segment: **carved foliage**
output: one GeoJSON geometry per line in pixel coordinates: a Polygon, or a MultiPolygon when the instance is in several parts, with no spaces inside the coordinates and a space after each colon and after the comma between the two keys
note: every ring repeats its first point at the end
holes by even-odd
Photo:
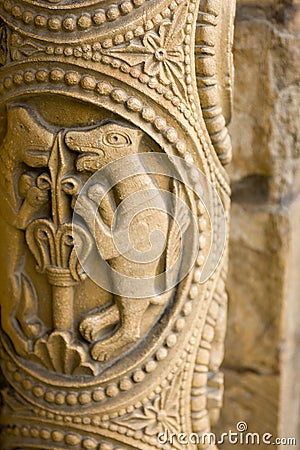
{"type": "Polygon", "coordinates": [[[180,433],[180,397],[179,393],[182,374],[178,373],[174,378],[171,384],[164,388],[161,394],[157,395],[153,400],[153,401],[146,404],[138,410],[136,410],[120,418],[111,420],[112,422],[135,431],[141,431],[148,436],[155,436],[161,433],[180,433]]]}
{"type": "MultiPolygon", "coordinates": [[[[76,212],[80,220],[72,224],[73,208],[84,181],[90,174],[122,157],[138,154],[142,136],[141,131],[116,123],[107,123],[87,129],[44,132],[43,125],[37,123],[29,111],[21,106],[13,109],[10,119],[18,118],[21,131],[10,138],[19,143],[25,126],[39,127],[41,136],[45,135],[48,146],[32,139],[26,144],[27,134],[23,139],[22,155],[30,169],[21,174],[19,184],[19,211],[16,222],[17,227],[25,231],[26,242],[35,260],[37,272],[46,275],[51,291],[52,328],[48,328],[38,317],[39,311],[37,306],[41,301],[35,289],[34,279],[30,280],[25,271],[21,272],[21,299],[15,299],[14,310],[4,323],[4,329],[14,343],[16,326],[20,327],[19,332],[23,349],[16,348],[17,352],[42,364],[49,369],[67,374],[80,373],[78,367],[82,367],[82,373],[97,373],[95,366],[84,363],[91,359],[102,362],[118,356],[122,350],[138,341],[144,317],[150,305],[155,305],[160,309],[165,306],[171,295],[131,298],[123,294],[115,295],[114,303],[82,318],[78,329],[88,345],[77,337],[75,333],[78,320],[74,315],[74,296],[76,286],[85,279],[82,266],[90,254],[94,239],[97,250],[115,272],[126,278],[131,276],[150,277],[172,266],[180,253],[181,239],[175,222],[183,223],[183,233],[187,229],[189,221],[185,219],[180,207],[174,209],[175,220],[170,221],[165,213],[159,210],[165,208],[165,199],[153,178],[137,157],[132,173],[139,176],[122,178],[122,165],[107,178],[113,186],[113,193],[105,196],[99,208],[98,200],[104,186],[95,181],[86,193],[81,194],[77,202],[76,212]],[[134,207],[142,208],[148,194],[149,209],[139,212],[139,220],[133,225],[136,232],[133,236],[135,248],[147,248],[150,234],[158,228],[167,238],[166,252],[163,256],[148,263],[128,262],[125,248],[125,256],[116,248],[111,228],[116,206],[137,192],[140,196],[141,204],[134,207]],[[101,331],[119,325],[106,339],[101,339],[101,331]],[[15,316],[18,320],[18,325],[13,323],[15,316]],[[36,165],[39,171],[32,174],[36,165]],[[42,147],[43,158],[39,160],[42,147]],[[159,209],[155,214],[153,208],[159,209]]],[[[122,235],[126,238],[127,218],[130,222],[130,207],[116,224],[116,235],[122,235]]],[[[118,285],[111,274],[112,291],[117,293],[118,285]]],[[[183,200],[184,196],[181,188],[174,193],[183,200]]],[[[175,280],[179,269],[178,264],[171,274],[175,280]]],[[[19,269],[15,268],[17,277],[19,269]]]]}
{"type": "Polygon", "coordinates": [[[184,58],[183,43],[185,35],[183,30],[186,20],[188,4],[184,1],[176,10],[171,20],[166,20],[161,23],[156,31],[149,31],[141,38],[127,45],[116,46],[104,52],[126,62],[131,66],[137,66],[143,63],[143,72],[151,77],[157,77],[160,82],[164,85],[171,85],[176,93],[182,96],[186,97],[186,86],[184,80],[184,58]]]}

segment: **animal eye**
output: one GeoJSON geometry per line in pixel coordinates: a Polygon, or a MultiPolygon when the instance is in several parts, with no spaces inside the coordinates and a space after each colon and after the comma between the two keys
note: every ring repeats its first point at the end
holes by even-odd
{"type": "Polygon", "coordinates": [[[128,135],[119,132],[111,131],[105,135],[103,140],[106,145],[117,147],[122,147],[127,146],[132,143],[128,135]]]}

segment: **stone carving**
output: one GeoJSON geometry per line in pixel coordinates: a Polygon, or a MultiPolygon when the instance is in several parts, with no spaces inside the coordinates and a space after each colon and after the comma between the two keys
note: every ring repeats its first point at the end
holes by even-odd
{"type": "MultiPolygon", "coordinates": [[[[221,163],[227,160],[228,140],[220,106],[224,99],[212,97],[200,85],[200,102],[197,90],[194,57],[194,34],[197,23],[212,22],[220,33],[210,34],[208,47],[218,49],[213,58],[223,58],[221,40],[232,31],[224,18],[226,6],[233,8],[233,2],[183,1],[126,0],[118,4],[96,0],[82,1],[60,0],[0,0],[0,174],[0,210],[1,368],[6,382],[2,389],[1,449],[58,449],[73,448],[109,450],[162,448],[158,433],[207,432],[217,419],[222,394],[222,376],[218,369],[222,359],[226,301],[224,282],[226,271],[226,245],[224,250],[224,223],[229,207],[229,191],[227,175],[221,163]],[[226,142],[218,137],[220,123],[226,142]]],[[[215,89],[221,86],[224,74],[219,70],[217,78],[212,74],[215,89]]],[[[199,73],[204,83],[207,66],[203,61],[199,73]]]]}
{"type": "MultiPolygon", "coordinates": [[[[138,217],[138,222],[132,225],[135,234],[133,244],[136,249],[142,251],[146,248],[149,241],[149,235],[156,230],[160,230],[164,235],[168,233],[169,220],[163,212],[158,211],[153,215],[153,208],[163,208],[163,199],[156,185],[144,167],[136,161],[136,166],[133,170],[138,172],[139,168],[145,173],[133,179],[128,179],[118,182],[122,174],[118,173],[112,175],[117,179],[109,181],[115,185],[114,191],[115,197],[107,201],[107,207],[103,210],[109,225],[104,222],[101,215],[97,215],[94,233],[97,241],[97,247],[103,256],[118,273],[128,276],[133,273],[138,277],[154,276],[158,271],[162,272],[163,268],[162,258],[143,264],[128,260],[128,256],[120,254],[114,242],[111,230],[113,215],[113,201],[119,204],[135,192],[151,191],[152,195],[149,204],[149,209],[144,210],[138,217]]],[[[83,153],[77,163],[77,170],[95,172],[102,167],[123,156],[137,154],[142,134],[138,131],[116,124],[108,124],[82,132],[68,132],[65,138],[68,148],[83,153]]],[[[140,329],[142,316],[151,302],[156,303],[160,301],[157,297],[132,299],[116,295],[116,303],[102,313],[85,318],[80,325],[80,330],[85,339],[93,342],[100,330],[108,325],[116,324],[120,321],[121,325],[116,333],[108,339],[97,343],[93,348],[92,353],[93,358],[100,361],[116,349],[140,338],[140,329]]],[[[89,188],[88,196],[81,196],[76,210],[90,227],[93,233],[94,210],[97,206],[99,194],[101,195],[101,187],[98,183],[89,188]]],[[[127,223],[126,216],[131,211],[125,210],[116,226],[123,228],[127,223]]],[[[141,201],[147,201],[147,195],[141,195],[141,201]]],[[[134,205],[138,208],[144,205],[134,205]]]]}
{"type": "Polygon", "coordinates": [[[137,431],[141,431],[148,436],[154,436],[163,433],[167,430],[172,433],[180,433],[179,400],[177,393],[181,380],[181,375],[180,372],[175,377],[170,385],[168,385],[160,395],[155,396],[153,400],[140,408],[118,419],[112,420],[115,424],[137,431]]]}
{"type": "Polygon", "coordinates": [[[159,26],[157,31],[149,31],[137,40],[127,45],[114,46],[111,50],[106,50],[105,54],[111,55],[126,62],[132,67],[143,65],[141,70],[148,76],[157,78],[164,86],[170,85],[173,91],[186,100],[186,86],[184,82],[184,52],[183,47],[184,35],[182,27],[186,21],[188,6],[186,2],[180,4],[173,15],[172,20],[168,19],[164,20],[159,26]]]}
{"type": "Polygon", "coordinates": [[[231,49],[233,42],[233,24],[235,12],[235,3],[230,0],[226,0],[221,2],[205,1],[200,9],[198,17],[196,32],[196,43],[195,48],[197,84],[204,119],[213,144],[220,159],[225,164],[231,160],[231,144],[226,125],[230,122],[232,101],[233,71],[233,62],[231,49]],[[218,40],[218,36],[222,36],[222,39],[218,40]]]}

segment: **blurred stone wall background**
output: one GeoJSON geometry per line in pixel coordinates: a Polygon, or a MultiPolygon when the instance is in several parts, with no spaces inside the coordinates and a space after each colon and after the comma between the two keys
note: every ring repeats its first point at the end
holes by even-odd
{"type": "MultiPolygon", "coordinates": [[[[229,308],[225,360],[223,366],[225,374],[225,389],[224,406],[217,432],[236,431],[236,423],[242,420],[247,422],[249,432],[271,433],[275,436],[298,438],[297,447],[273,446],[273,448],[300,448],[300,199],[300,0],[237,0],[234,49],[235,74],[234,109],[230,129],[233,145],[233,160],[229,168],[232,184],[232,201],[230,258],[228,284],[229,308]]],[[[221,449],[231,449],[232,445],[224,443],[221,449]]],[[[259,448],[271,448],[262,443],[259,448]]],[[[245,447],[234,445],[236,449],[245,447]]]]}

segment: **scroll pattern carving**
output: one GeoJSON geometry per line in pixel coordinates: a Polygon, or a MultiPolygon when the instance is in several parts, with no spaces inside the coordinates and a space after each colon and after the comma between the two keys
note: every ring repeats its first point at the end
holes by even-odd
{"type": "MultiPolygon", "coordinates": [[[[228,34],[228,27],[217,23],[222,19],[222,2],[186,0],[124,0],[118,5],[106,0],[0,0],[0,92],[1,104],[0,145],[1,313],[1,367],[6,385],[2,388],[1,443],[5,449],[93,449],[104,450],[174,448],[159,442],[158,433],[206,433],[217,419],[222,393],[222,376],[219,371],[225,322],[226,298],[224,283],[226,272],[226,252],[215,250],[222,246],[222,217],[227,218],[229,203],[228,178],[222,165],[228,142],[218,148],[217,128],[209,122],[208,111],[218,107],[203,88],[198,96],[194,59],[194,35],[199,14],[203,19],[214,17],[216,27],[228,34]],[[209,260],[215,269],[202,279],[209,260]],[[152,252],[161,245],[160,254],[152,252]]],[[[223,33],[212,36],[210,47],[217,49],[223,33]]],[[[206,78],[204,61],[200,73],[202,81],[206,78]]],[[[215,116],[223,117],[219,108],[215,116]]]]}

